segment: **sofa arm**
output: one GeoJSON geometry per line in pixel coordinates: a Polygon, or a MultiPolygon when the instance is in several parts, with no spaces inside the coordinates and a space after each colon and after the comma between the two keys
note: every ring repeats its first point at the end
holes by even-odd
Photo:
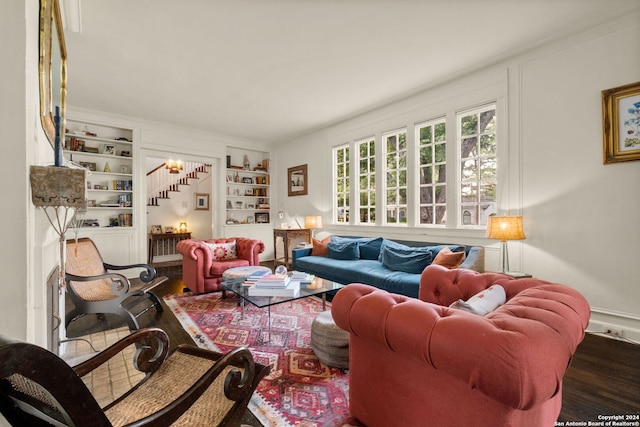
{"type": "Polygon", "coordinates": [[[292,268],[294,271],[297,267],[296,262],[300,257],[310,256],[312,252],[312,247],[306,247],[304,248],[296,248],[292,249],[292,268]]]}
{"type": "Polygon", "coordinates": [[[351,284],[338,292],[333,301],[332,314],[337,325],[351,333],[351,339],[376,341],[385,351],[395,352],[450,375],[452,381],[460,381],[494,399],[516,409],[528,409],[553,397],[561,388],[561,381],[578,344],[583,338],[589,315],[588,303],[578,293],[564,286],[551,284],[525,290],[494,312],[485,317],[403,296],[391,294],[367,285],[351,284]]]}

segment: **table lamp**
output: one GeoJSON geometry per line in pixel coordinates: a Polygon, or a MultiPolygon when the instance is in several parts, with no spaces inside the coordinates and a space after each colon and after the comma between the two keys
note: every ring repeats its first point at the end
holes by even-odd
{"type": "Polygon", "coordinates": [[[499,216],[493,215],[488,217],[488,222],[486,232],[486,237],[501,240],[501,273],[507,273],[509,270],[509,264],[507,244],[507,240],[522,240],[526,238],[523,229],[523,216],[499,216]]]}
{"type": "Polygon", "coordinates": [[[322,216],[305,216],[305,228],[310,229],[312,230],[312,238],[313,236],[313,230],[316,229],[324,227],[323,226],[322,216]]]}

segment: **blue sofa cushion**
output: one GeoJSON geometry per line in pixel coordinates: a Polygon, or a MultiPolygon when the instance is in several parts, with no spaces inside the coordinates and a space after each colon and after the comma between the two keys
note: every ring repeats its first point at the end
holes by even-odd
{"type": "Polygon", "coordinates": [[[401,271],[414,274],[420,274],[433,260],[435,256],[432,252],[430,247],[411,247],[384,239],[382,243],[380,253],[380,262],[388,269],[396,271],[401,271]]]}
{"type": "Polygon", "coordinates": [[[333,259],[344,260],[356,260],[360,258],[359,246],[357,241],[332,241],[327,245],[328,251],[328,257],[333,259]]]}
{"type": "Polygon", "coordinates": [[[341,243],[348,242],[357,242],[359,249],[359,259],[375,260],[379,260],[380,249],[383,241],[383,237],[375,238],[353,238],[337,236],[332,236],[331,238],[333,242],[337,242],[341,243]]]}

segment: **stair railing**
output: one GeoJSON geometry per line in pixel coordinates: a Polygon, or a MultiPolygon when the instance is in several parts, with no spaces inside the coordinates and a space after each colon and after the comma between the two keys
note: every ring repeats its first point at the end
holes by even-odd
{"type": "Polygon", "coordinates": [[[169,191],[179,191],[179,185],[189,185],[189,179],[198,177],[198,172],[208,172],[208,165],[202,163],[189,161],[183,161],[183,169],[177,173],[172,173],[162,164],[151,171],[147,173],[147,205],[157,205],[157,198],[168,198],[169,191]]]}

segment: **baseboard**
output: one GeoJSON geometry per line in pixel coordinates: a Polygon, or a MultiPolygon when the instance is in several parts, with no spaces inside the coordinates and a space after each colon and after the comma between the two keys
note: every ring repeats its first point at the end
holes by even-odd
{"type": "Polygon", "coordinates": [[[591,318],[586,332],[602,335],[607,337],[640,344],[640,317],[626,313],[614,312],[606,309],[592,308],[591,314],[591,318]]]}

